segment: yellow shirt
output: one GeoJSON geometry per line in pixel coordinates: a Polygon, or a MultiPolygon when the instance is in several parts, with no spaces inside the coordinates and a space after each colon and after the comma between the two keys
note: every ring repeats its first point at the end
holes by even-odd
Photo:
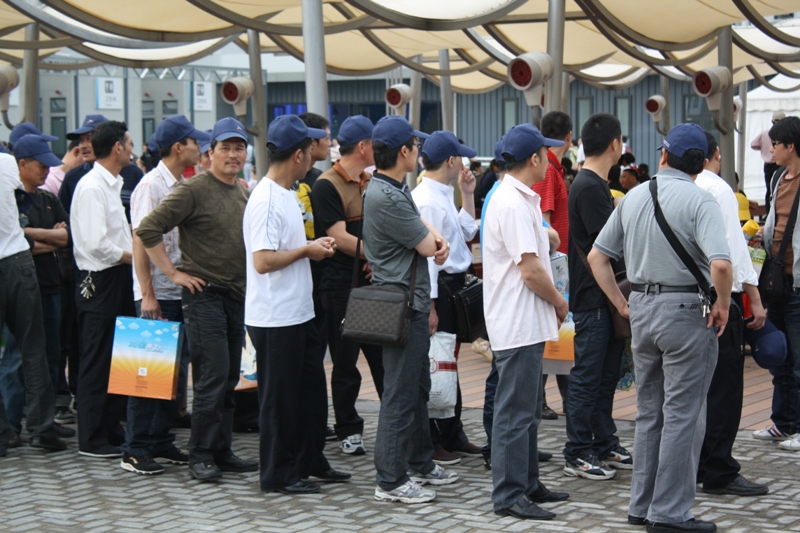
{"type": "Polygon", "coordinates": [[[739,220],[743,222],[751,219],[749,200],[747,198],[742,192],[736,192],[735,195],[738,203],[739,215],[739,220]]]}

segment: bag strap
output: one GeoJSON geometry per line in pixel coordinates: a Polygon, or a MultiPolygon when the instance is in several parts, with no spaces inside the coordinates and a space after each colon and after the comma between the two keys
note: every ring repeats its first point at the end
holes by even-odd
{"type": "Polygon", "coordinates": [[[772,177],[769,190],[770,196],[770,201],[776,190],[777,183],[785,171],[787,167],[782,166],[777,168],[772,177]]]}
{"type": "MultiPolygon", "coordinates": [[[[798,214],[798,207],[800,204],[800,188],[798,188],[787,222],[786,227],[778,253],[775,259],[776,264],[782,267],[784,266],[783,260],[784,260],[788,245],[791,242],[798,214]]],[[[777,220],[777,212],[776,214],[776,222],[777,220]]]]}
{"type": "Polygon", "coordinates": [[[654,206],[656,220],[662,232],[675,252],[689,271],[691,272],[701,290],[707,295],[711,294],[709,283],[670,227],[661,209],[658,201],[657,182],[657,177],[653,177],[649,184],[649,188],[654,206]]]}

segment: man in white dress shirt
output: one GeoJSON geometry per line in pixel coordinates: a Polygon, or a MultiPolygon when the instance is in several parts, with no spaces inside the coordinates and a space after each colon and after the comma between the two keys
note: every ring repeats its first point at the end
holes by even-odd
{"type": "MultiPolygon", "coordinates": [[[[450,254],[444,265],[437,265],[432,258],[428,258],[432,302],[429,320],[429,330],[431,335],[438,331],[456,334],[455,314],[450,294],[459,290],[464,284],[466,273],[472,263],[473,257],[467,242],[473,239],[478,230],[475,218],[474,194],[476,179],[463,163],[462,157],[471,158],[477,155],[476,150],[461,144],[452,132],[446,131],[436,131],[426,140],[421,153],[425,172],[420,184],[412,191],[412,196],[423,218],[436,228],[450,244],[450,254]],[[462,208],[457,212],[454,201],[454,182],[459,184],[462,198],[462,208]]],[[[459,455],[480,456],[481,448],[469,442],[461,421],[461,392],[458,386],[454,417],[430,420],[431,437],[436,451],[433,460],[441,464],[454,464],[460,462],[459,455]]],[[[457,360],[459,344],[454,354],[457,360]]]]}
{"type": "Polygon", "coordinates": [[[132,236],[120,196],[123,180],[119,172],[129,163],[132,150],[132,140],[125,124],[117,121],[108,121],[98,125],[93,132],[91,141],[96,160],[93,167],[80,181],[75,189],[70,216],[75,258],[78,268],[76,279],[76,299],[80,344],[80,364],[78,380],[79,454],[99,458],[121,457],[120,445],[124,442],[124,432],[120,422],[125,409],[127,397],[107,393],[116,316],[136,316],[132,292],[132,236]]]}

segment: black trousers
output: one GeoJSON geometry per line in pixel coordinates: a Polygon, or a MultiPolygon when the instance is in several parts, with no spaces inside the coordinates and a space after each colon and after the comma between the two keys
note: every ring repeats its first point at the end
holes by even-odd
{"type": "Polygon", "coordinates": [[[743,398],[743,385],[744,357],[742,348],[743,326],[741,295],[733,294],[728,323],[722,336],[718,338],[719,346],[718,360],[707,396],[707,422],[698,471],[698,480],[702,481],[704,489],[714,489],[723,487],[731,482],[738,476],[740,465],[732,456],[732,450],[740,423],[743,398]]]}
{"type": "Polygon", "coordinates": [[[117,316],[136,316],[132,290],[132,271],[130,265],[118,265],[102,271],[90,273],[96,289],[93,297],[87,299],[82,296],[80,284],[89,273],[85,271],[78,271],[75,296],[78,319],[81,363],[78,378],[78,393],[81,398],[78,408],[79,423],[78,428],[79,450],[91,452],[108,445],[119,446],[124,442],[124,431],[120,423],[125,413],[127,397],[107,393],[116,320],[117,316]]]}
{"type": "Polygon", "coordinates": [[[61,360],[59,370],[59,376],[60,384],[56,401],[58,406],[69,406],[72,397],[76,397],[79,362],[79,340],[76,304],[75,300],[76,268],[73,268],[68,279],[61,283],[61,326],[60,330],[61,350],[61,360]]]}
{"type": "Polygon", "coordinates": [[[266,328],[246,326],[256,351],[258,391],[260,407],[259,425],[260,431],[259,459],[261,488],[267,490],[288,486],[310,476],[324,473],[331,468],[323,453],[325,445],[325,433],[327,422],[327,393],[323,359],[319,355],[320,338],[312,320],[305,323],[286,327],[266,328]]]}
{"type": "MultiPolygon", "coordinates": [[[[430,429],[431,437],[435,450],[444,449],[450,451],[459,450],[469,443],[468,439],[464,431],[461,419],[462,405],[462,398],[460,386],[457,381],[457,397],[454,417],[442,419],[430,419],[430,429]]],[[[448,290],[454,292],[463,286],[465,278],[465,273],[455,274],[448,274],[440,271],[438,278],[438,297],[433,301],[439,320],[438,331],[449,333],[456,333],[456,327],[455,314],[448,290]]],[[[458,353],[458,344],[456,350],[456,358],[458,353]]]]}
{"type": "Polygon", "coordinates": [[[363,352],[369,367],[379,398],[383,393],[383,374],[382,348],[377,345],[361,344],[342,338],[340,328],[341,323],[345,316],[350,289],[349,280],[344,286],[326,290],[322,292],[327,328],[327,339],[333,365],[331,380],[331,388],[335,419],[335,429],[338,438],[342,440],[353,434],[364,434],[364,420],[359,415],[355,406],[360,390],[362,377],[357,367],[359,349],[363,352]]]}

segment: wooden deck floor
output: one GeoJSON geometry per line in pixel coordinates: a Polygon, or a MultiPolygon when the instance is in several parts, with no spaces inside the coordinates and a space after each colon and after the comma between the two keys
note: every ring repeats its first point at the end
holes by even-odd
{"type": "MultiPolygon", "coordinates": [[[[757,366],[749,355],[746,359],[744,382],[744,401],[740,429],[759,429],[770,425],[772,390],[771,376],[768,371],[757,366]]],[[[485,380],[490,370],[490,363],[482,356],[472,351],[468,343],[461,346],[458,366],[464,408],[482,408],[483,404],[485,380]]],[[[630,391],[620,391],[616,392],[613,415],[614,419],[634,421],[636,416],[636,395],[635,386],[630,391]]],[[[378,397],[367,364],[362,356],[358,366],[363,378],[359,399],[377,401],[378,397]]],[[[562,415],[562,402],[555,379],[549,379],[546,388],[548,405],[562,415]]],[[[331,363],[326,360],[325,368],[330,380],[331,363]]]]}

